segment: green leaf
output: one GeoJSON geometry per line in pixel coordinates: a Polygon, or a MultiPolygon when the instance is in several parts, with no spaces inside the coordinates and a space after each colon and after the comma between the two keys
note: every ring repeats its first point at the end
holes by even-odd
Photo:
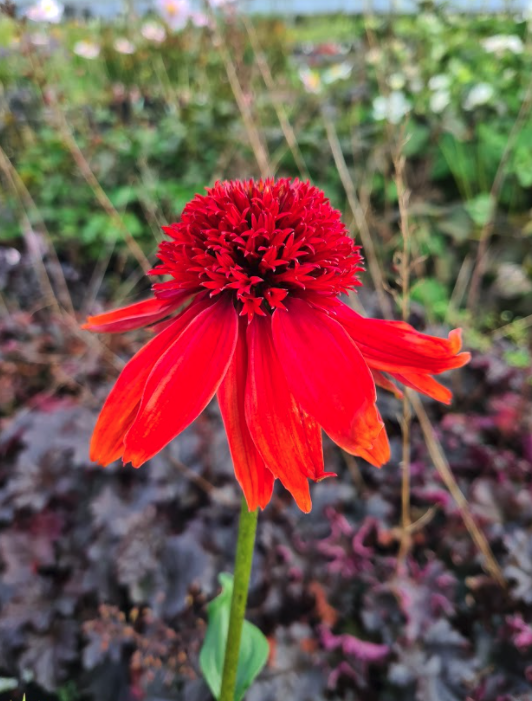
{"type": "Polygon", "coordinates": [[[485,194],[480,194],[466,202],[464,206],[471,219],[479,226],[483,226],[487,224],[491,217],[493,206],[493,202],[490,194],[483,193],[485,194]]]}
{"type": "Polygon", "coordinates": [[[0,693],[1,693],[15,689],[18,687],[18,679],[13,678],[0,677],[0,693]]]}
{"type": "Polygon", "coordinates": [[[532,363],[532,358],[530,352],[526,348],[516,349],[517,350],[507,351],[504,354],[504,359],[510,366],[518,368],[528,368],[532,363]]]}
{"type": "Polygon", "coordinates": [[[131,185],[126,185],[117,188],[110,193],[109,198],[116,209],[123,209],[138,199],[137,193],[135,187],[131,185]]]}
{"type": "Polygon", "coordinates": [[[429,314],[438,318],[444,318],[449,302],[447,289],[445,285],[435,278],[426,278],[416,282],[412,287],[410,291],[410,296],[412,300],[424,306],[429,314]]]}
{"type": "Polygon", "coordinates": [[[427,147],[430,139],[430,129],[425,125],[420,124],[413,120],[407,123],[406,132],[406,136],[407,140],[402,151],[406,157],[420,156],[427,147]]]}
{"type": "Polygon", "coordinates": [[[438,228],[443,232],[451,236],[457,243],[463,243],[468,240],[471,234],[472,226],[471,219],[461,205],[451,208],[438,222],[438,228]]]}
{"type": "Polygon", "coordinates": [[[532,184],[532,156],[528,150],[526,151],[521,150],[516,154],[514,167],[516,175],[520,185],[524,188],[529,188],[532,184]]]}
{"type": "MultiPolygon", "coordinates": [[[[215,699],[220,699],[224,657],[229,624],[231,601],[233,589],[233,578],[231,574],[223,573],[218,576],[223,591],[208,605],[208,624],[205,639],[200,654],[199,662],[204,677],[215,699]]],[[[268,641],[259,629],[245,620],[243,625],[237,678],[234,701],[241,701],[245,693],[266,663],[269,651],[268,641]]]]}

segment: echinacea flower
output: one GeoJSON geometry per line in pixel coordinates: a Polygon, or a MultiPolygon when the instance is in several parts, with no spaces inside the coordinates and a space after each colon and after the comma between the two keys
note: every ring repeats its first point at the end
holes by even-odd
{"type": "Polygon", "coordinates": [[[157,43],[162,43],[166,38],[166,33],[165,29],[161,25],[157,23],[152,21],[148,21],[143,24],[141,28],[141,33],[144,38],[150,41],[157,43]]]}
{"type": "Polygon", "coordinates": [[[59,23],[61,20],[64,10],[64,6],[55,0],[38,0],[40,1],[28,8],[25,14],[28,19],[36,22],[59,23]]]}
{"type": "Polygon", "coordinates": [[[136,49],[135,45],[125,37],[120,37],[115,40],[113,45],[115,50],[119,53],[126,55],[130,55],[134,53],[136,49]]]}
{"type": "Polygon", "coordinates": [[[73,52],[77,55],[85,59],[92,60],[96,59],[100,53],[100,46],[92,41],[82,40],[75,43],[73,48],[73,52]]]}
{"type": "Polygon", "coordinates": [[[322,449],[322,429],[343,449],[379,467],[390,459],[388,437],[376,404],[375,383],[399,393],[385,372],[403,384],[448,404],[452,394],[431,376],[466,364],[470,354],[460,353],[460,330],[452,331],[447,340],[421,334],[405,323],[362,318],[338,297],[359,285],[362,258],[336,211],[318,188],[302,181],[270,180],[216,183],[204,196],[197,195],[183,210],[180,222],[163,228],[170,239],[159,244],[159,263],[149,274],[168,278],[152,285],[154,297],[121,309],[88,318],[84,328],[97,332],[119,332],[150,326],[154,336],[126,365],[100,413],[92,438],[91,459],[105,465],[121,458],[137,467],[149,460],[190,424],[217,394],[236,474],[250,509],[264,508],[271,498],[274,480],[278,478],[305,513],[311,509],[308,479],[319,480],[332,474],[325,472],[322,449]]]}
{"type": "Polygon", "coordinates": [[[191,12],[191,8],[188,0],[157,0],[156,5],[158,11],[160,15],[164,20],[172,31],[180,31],[186,26],[191,12]]]}
{"type": "Polygon", "coordinates": [[[208,15],[203,12],[195,11],[190,14],[190,19],[192,24],[197,28],[210,27],[212,23],[208,15]]]}

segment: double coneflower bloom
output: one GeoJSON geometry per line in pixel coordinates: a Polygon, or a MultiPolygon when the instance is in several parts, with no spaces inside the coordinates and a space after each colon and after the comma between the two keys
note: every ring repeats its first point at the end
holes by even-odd
{"type": "Polygon", "coordinates": [[[376,405],[376,384],[399,393],[394,380],[448,404],[452,394],[431,376],[466,364],[470,354],[460,352],[460,330],[451,331],[447,340],[421,334],[405,323],[363,318],[338,298],[359,285],[362,258],[336,211],[321,191],[307,183],[285,179],[218,183],[203,196],[197,195],[184,209],[180,222],[164,228],[169,240],[160,244],[158,256],[161,262],[149,274],[167,278],[153,285],[153,298],[90,318],[83,327],[96,332],[119,332],[150,326],[154,337],[127,363],[102,409],[92,438],[91,459],[106,465],[120,458],[138,467],[161,450],[200,414],[217,393],[237,479],[243,490],[250,510],[266,506],[271,497],[275,478],[279,479],[305,513],[311,509],[308,479],[319,480],[330,475],[323,467],[322,429],[344,450],[380,467],[389,459],[390,451],[385,427],[376,405]]]}

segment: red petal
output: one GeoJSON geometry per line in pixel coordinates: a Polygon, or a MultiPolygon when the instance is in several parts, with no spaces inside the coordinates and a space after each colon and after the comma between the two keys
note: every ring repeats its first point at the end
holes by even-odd
{"type": "Polygon", "coordinates": [[[320,481],[327,477],[336,476],[335,473],[324,471],[322,436],[321,428],[318,422],[313,418],[304,412],[299,405],[300,422],[305,435],[306,442],[308,451],[311,458],[311,462],[313,469],[309,473],[309,477],[315,481],[320,481]]]}
{"type": "Polygon", "coordinates": [[[359,448],[357,454],[371,464],[377,467],[380,467],[390,460],[390,448],[386,431],[387,430],[383,427],[372,447],[367,450],[359,448]]]}
{"type": "Polygon", "coordinates": [[[394,394],[397,399],[402,399],[403,394],[399,388],[392,382],[381,372],[377,370],[370,368],[370,370],[376,385],[394,394]]]}
{"type": "Polygon", "coordinates": [[[301,411],[289,388],[273,344],[270,317],[257,317],[249,324],[247,333],[248,349],[248,375],[246,387],[245,410],[247,423],[254,442],[267,466],[290,492],[303,512],[311,511],[311,503],[307,477],[325,476],[322,455],[317,456],[315,426],[303,423],[301,411]]]}
{"type": "Polygon", "coordinates": [[[154,297],[110,312],[88,317],[86,323],[80,328],[96,332],[115,333],[137,329],[157,321],[165,317],[174,309],[185,301],[185,297],[180,296],[178,300],[174,299],[162,301],[154,297]]]}
{"type": "Polygon", "coordinates": [[[228,439],[236,477],[244,493],[249,510],[253,512],[257,507],[264,508],[269,503],[272,494],[274,479],[273,475],[267,468],[254,444],[245,419],[245,393],[248,358],[245,325],[241,323],[237,343],[234,354],[226,374],[218,390],[217,395],[228,439]]]}
{"type": "Polygon", "coordinates": [[[332,439],[348,452],[358,454],[360,449],[369,450],[381,432],[383,424],[375,406],[376,396],[375,387],[371,374],[355,344],[336,320],[302,300],[293,298],[287,302],[288,312],[276,311],[273,315],[273,330],[276,349],[282,360],[288,382],[296,398],[306,412],[315,418],[332,439]]]}
{"type": "Polygon", "coordinates": [[[126,436],[123,460],[138,467],[158,452],[193,421],[211,400],[226,372],[234,352],[238,333],[237,314],[231,301],[226,298],[221,298],[195,317],[154,366],[145,386],[141,404],[135,421],[126,436]]]}
{"type": "Polygon", "coordinates": [[[429,375],[425,374],[409,373],[394,373],[394,377],[400,382],[405,385],[436,400],[446,404],[450,404],[452,399],[452,392],[429,375]]]}
{"type": "Polygon", "coordinates": [[[396,322],[364,318],[341,302],[334,309],[335,316],[358,346],[370,368],[392,373],[412,371],[416,372],[436,374],[462,366],[470,360],[470,353],[458,353],[461,346],[461,332],[459,328],[451,331],[448,339],[439,338],[417,332],[414,328],[403,322],[396,322]]]}
{"type": "Polygon", "coordinates": [[[166,350],[178,337],[195,316],[208,306],[203,302],[193,304],[172,322],[171,326],[154,338],[136,353],[134,357],[126,364],[109,395],[98,418],[92,437],[90,451],[90,459],[103,465],[107,465],[120,457],[124,451],[123,440],[137,414],[145,384],[152,368],[166,350]]]}

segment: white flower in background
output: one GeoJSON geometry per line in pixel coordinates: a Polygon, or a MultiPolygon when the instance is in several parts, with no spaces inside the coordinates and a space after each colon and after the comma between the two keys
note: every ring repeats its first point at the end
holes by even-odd
{"type": "Polygon", "coordinates": [[[352,65],[346,62],[336,64],[330,67],[324,71],[322,76],[322,80],[324,84],[331,84],[340,80],[344,80],[348,78],[351,74],[352,70],[352,65]]]}
{"type": "Polygon", "coordinates": [[[394,91],[398,91],[405,87],[406,81],[405,76],[401,73],[392,73],[388,78],[388,84],[390,88],[394,91]]]}
{"type": "Polygon", "coordinates": [[[494,94],[494,89],[489,83],[477,83],[469,92],[463,102],[464,109],[470,111],[489,102],[494,94]]]}
{"type": "Polygon", "coordinates": [[[299,76],[302,83],[305,89],[309,93],[318,94],[322,89],[322,82],[319,73],[308,68],[309,67],[303,66],[299,71],[299,76]]]}
{"type": "Polygon", "coordinates": [[[193,25],[198,28],[210,26],[211,22],[210,18],[203,12],[191,12],[190,19],[193,25]]]}
{"type": "Polygon", "coordinates": [[[113,45],[116,51],[122,54],[129,55],[134,53],[136,49],[135,45],[126,38],[124,37],[120,37],[115,40],[113,45]]]}
{"type": "Polygon", "coordinates": [[[499,55],[508,52],[515,54],[521,54],[525,48],[520,37],[516,35],[502,35],[494,35],[483,40],[481,43],[486,52],[499,55]]]}
{"type": "Polygon", "coordinates": [[[519,264],[508,262],[504,262],[498,264],[497,271],[497,275],[495,284],[500,295],[505,298],[510,298],[523,295],[528,294],[532,291],[532,282],[523,269],[519,264]]]}
{"type": "Polygon", "coordinates": [[[378,121],[386,120],[393,124],[398,124],[411,109],[411,104],[407,99],[405,95],[402,91],[392,91],[389,96],[378,96],[373,102],[373,118],[378,121]]]}
{"type": "Polygon", "coordinates": [[[77,55],[83,58],[90,60],[96,59],[100,53],[100,46],[92,41],[83,40],[76,43],[73,48],[73,52],[77,55]]]}
{"type": "Polygon", "coordinates": [[[451,98],[450,91],[445,89],[435,91],[431,94],[429,103],[430,105],[430,110],[434,113],[438,114],[444,111],[446,107],[450,104],[451,98]]]}
{"type": "Polygon", "coordinates": [[[438,91],[447,90],[450,88],[451,82],[450,76],[443,74],[438,74],[429,78],[428,85],[429,89],[433,91],[438,91]]]}
{"type": "Polygon", "coordinates": [[[438,74],[429,78],[428,86],[432,93],[429,100],[430,110],[434,113],[439,114],[448,106],[451,100],[450,88],[451,84],[451,79],[449,75],[443,74],[438,74]]]}
{"type": "Polygon", "coordinates": [[[409,46],[408,46],[406,42],[399,38],[393,38],[388,44],[392,51],[399,55],[411,55],[411,50],[409,46]]]}
{"type": "Polygon", "coordinates": [[[416,94],[421,92],[424,86],[423,82],[420,78],[416,77],[409,81],[409,88],[412,93],[416,94]]]}
{"type": "Polygon", "coordinates": [[[159,13],[169,27],[174,31],[181,31],[186,25],[191,13],[191,9],[188,0],[157,0],[156,6],[159,13]]]}
{"type": "Polygon", "coordinates": [[[409,63],[403,67],[406,84],[408,84],[409,90],[413,93],[417,93],[421,92],[424,86],[424,82],[422,79],[419,68],[418,66],[412,63],[409,63]]]}
{"type": "Polygon", "coordinates": [[[162,43],[166,38],[166,32],[163,26],[157,23],[152,21],[148,21],[143,24],[141,28],[141,33],[144,38],[150,41],[157,43],[162,43]]]}
{"type": "Polygon", "coordinates": [[[64,6],[54,0],[40,0],[36,4],[29,7],[26,13],[26,17],[32,21],[38,22],[59,23],[62,17],[64,9],[64,6]]]}
{"type": "Polygon", "coordinates": [[[367,63],[370,65],[378,65],[381,61],[383,57],[383,53],[381,49],[375,47],[366,52],[365,58],[367,63]]]}

